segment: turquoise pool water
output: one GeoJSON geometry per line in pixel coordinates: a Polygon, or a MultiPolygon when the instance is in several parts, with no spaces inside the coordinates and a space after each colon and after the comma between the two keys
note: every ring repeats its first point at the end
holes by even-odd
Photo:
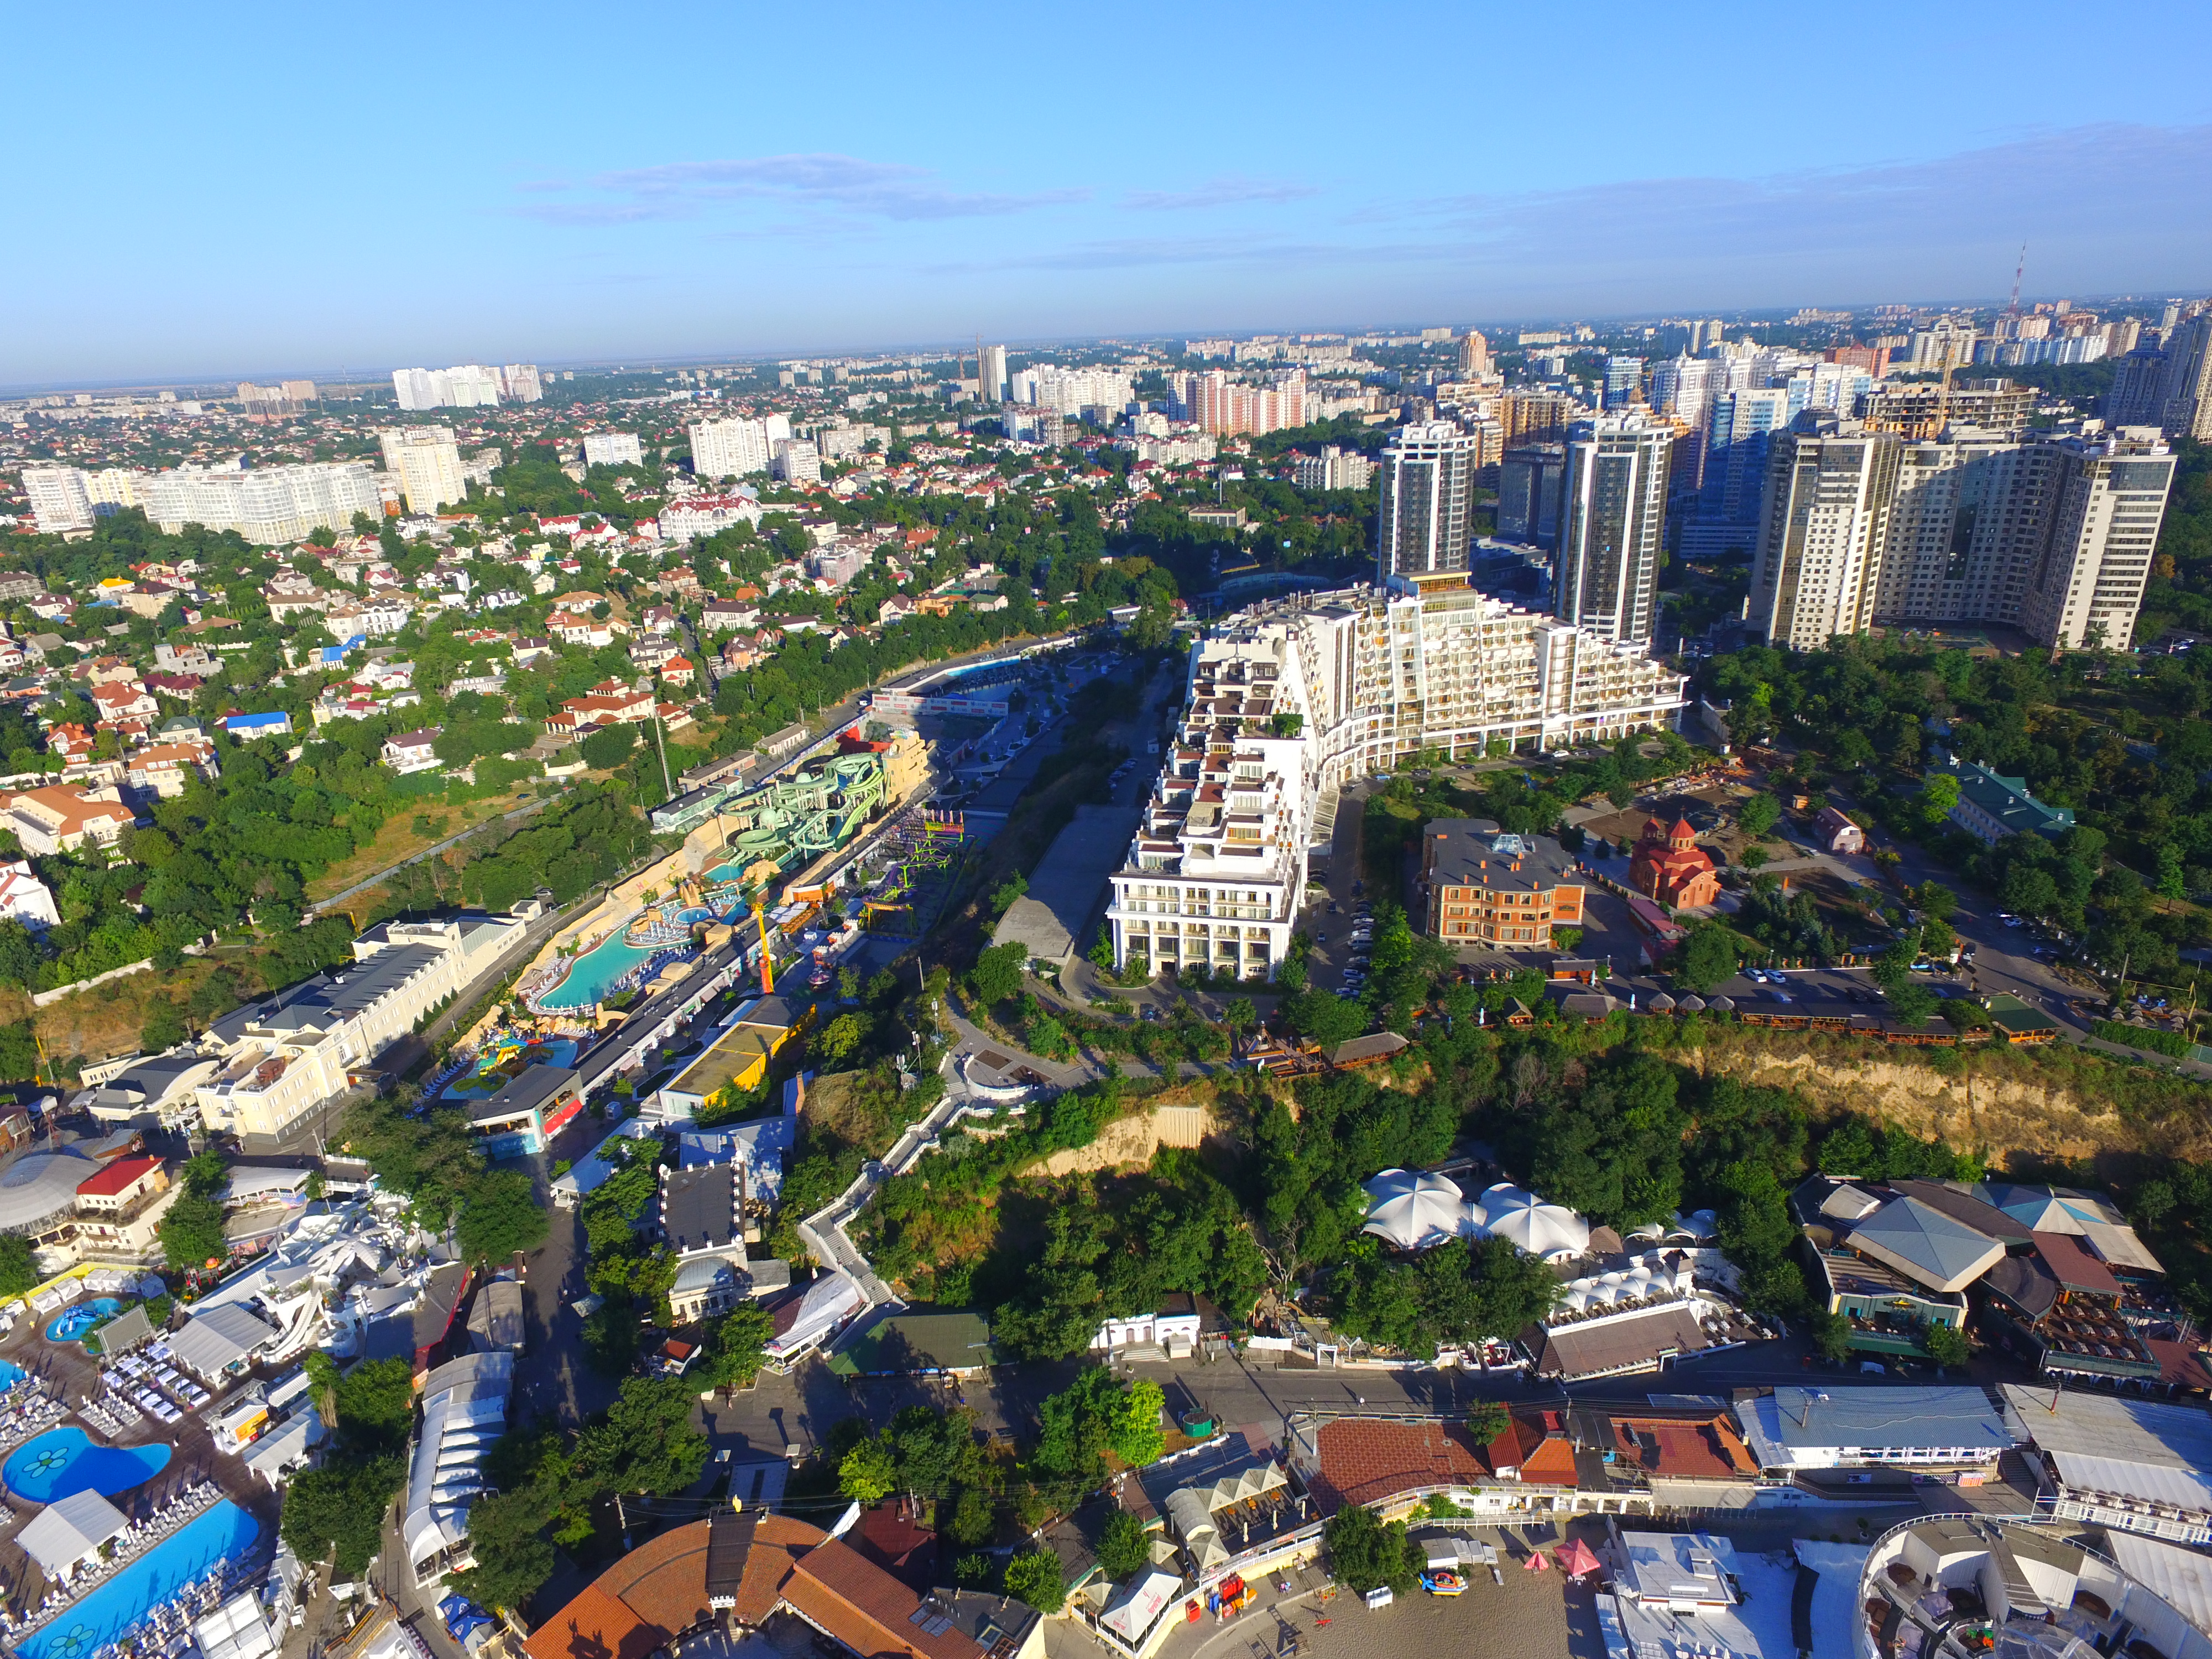
{"type": "MultiPolygon", "coordinates": [[[[540,1000],[538,1006],[550,1012],[583,1007],[601,1001],[621,979],[665,946],[633,947],[623,942],[628,923],[592,950],[577,959],[561,984],[540,1000]]],[[[735,908],[718,914],[708,906],[691,906],[676,912],[676,919],[684,922],[717,919],[731,921],[737,915],[735,908]]],[[[705,873],[707,885],[739,878],[743,872],[739,866],[727,863],[705,873]]]]}
{"type": "Polygon", "coordinates": [[[0,1468],[0,1481],[14,1494],[42,1504],[88,1490],[109,1497],[129,1491],[156,1475],[169,1463],[173,1448],[166,1444],[112,1448],[95,1444],[82,1428],[66,1425],[38,1436],[16,1450],[0,1468]]]}
{"type": "Polygon", "coordinates": [[[123,1310],[121,1301],[112,1297],[100,1297],[77,1304],[65,1310],[48,1325],[46,1334],[48,1340],[58,1343],[77,1342],[98,1322],[114,1316],[123,1310]]]}
{"type": "Polygon", "coordinates": [[[211,1571],[220,1562],[240,1559],[259,1534],[256,1521],[233,1504],[225,1500],[147,1554],[138,1559],[74,1607],[68,1608],[36,1632],[13,1644],[19,1659],[86,1659],[140,1623],[151,1607],[171,1599],[186,1585],[211,1571]]]}
{"type": "Polygon", "coordinates": [[[0,1360],[0,1392],[3,1392],[24,1379],[27,1374],[22,1368],[10,1362],[0,1360]]]}
{"type": "MultiPolygon", "coordinates": [[[[453,1100],[488,1099],[507,1080],[503,1075],[490,1079],[491,1086],[468,1087],[472,1079],[481,1079],[501,1062],[507,1060],[516,1052],[512,1047],[484,1053],[482,1064],[465,1073],[447,1086],[442,1097],[453,1100]]],[[[548,1063],[566,1068],[574,1066],[580,1045],[568,1037],[540,1040],[525,1046],[531,1063],[548,1063]]]]}

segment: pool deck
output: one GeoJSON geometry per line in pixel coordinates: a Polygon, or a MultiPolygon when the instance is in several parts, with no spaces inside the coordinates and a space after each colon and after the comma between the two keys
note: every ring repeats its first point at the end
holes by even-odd
{"type": "MultiPolygon", "coordinates": [[[[262,1528],[258,1547],[273,1548],[282,1497],[251,1474],[241,1457],[217,1453],[205,1419],[251,1377],[234,1383],[199,1412],[186,1412],[179,1422],[167,1425],[140,1415],[143,1432],[127,1435],[118,1443],[94,1424],[73,1413],[58,1420],[82,1427],[98,1445],[172,1443],[175,1448],[167,1467],[144,1484],[108,1499],[129,1519],[142,1519],[175,1492],[202,1479],[212,1480],[228,1498],[251,1515],[262,1528]]],[[[99,1392],[99,1364],[79,1344],[57,1345],[44,1340],[45,1320],[26,1321],[0,1340],[0,1358],[21,1367],[49,1392],[72,1407],[99,1392]]],[[[15,1542],[21,1527],[44,1507],[12,1493],[0,1494],[9,1513],[0,1516],[0,1589],[15,1607],[36,1605],[50,1588],[40,1568],[15,1542]]]]}

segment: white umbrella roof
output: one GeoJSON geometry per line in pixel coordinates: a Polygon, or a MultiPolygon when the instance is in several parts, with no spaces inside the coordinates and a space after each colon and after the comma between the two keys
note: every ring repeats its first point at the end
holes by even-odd
{"type": "Polygon", "coordinates": [[[1385,1170],[1364,1184],[1371,1201],[1364,1230],[1402,1249],[1420,1249],[1462,1235],[1468,1227],[1468,1206],[1459,1185],[1439,1174],[1411,1172],[1401,1169],[1385,1170]]]}
{"type": "Polygon", "coordinates": [[[1480,1199],[1492,1235],[1506,1238],[1528,1254],[1548,1257],[1578,1254],[1587,1249],[1589,1238],[1589,1225],[1572,1211],[1504,1182],[1488,1189],[1480,1199]]]}

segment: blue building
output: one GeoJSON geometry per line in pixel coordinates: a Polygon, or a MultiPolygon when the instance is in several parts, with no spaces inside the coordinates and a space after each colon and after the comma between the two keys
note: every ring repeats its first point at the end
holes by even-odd
{"type": "Polygon", "coordinates": [[[263,714],[235,714],[227,716],[222,722],[225,730],[240,742],[252,741],[264,737],[291,735],[293,728],[289,714],[280,711],[263,714]]]}

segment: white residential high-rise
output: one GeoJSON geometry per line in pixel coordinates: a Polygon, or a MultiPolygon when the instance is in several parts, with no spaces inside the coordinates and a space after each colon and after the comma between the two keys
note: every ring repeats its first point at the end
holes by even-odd
{"type": "Polygon", "coordinates": [[[1878,622],[1985,622],[2018,625],[2029,577],[2040,556],[2057,453],[2051,445],[2025,441],[2020,435],[1959,427],[1936,439],[1903,442],[1898,482],[1877,576],[1874,618],[1878,622]]]}
{"type": "Polygon", "coordinates": [[[420,515],[434,514],[440,507],[466,500],[466,485],[454,432],[449,426],[383,428],[379,434],[386,470],[394,477],[408,512],[420,515]]]}
{"type": "Polygon", "coordinates": [[[979,362],[980,397],[987,403],[1006,402],[1008,393],[1006,349],[1003,345],[990,345],[981,348],[979,362]]]}
{"type": "Polygon", "coordinates": [[[2166,362],[2161,387],[2163,407],[2159,419],[2168,435],[2212,443],[2212,312],[2208,310],[2178,325],[2164,339],[2166,362]]]}
{"type": "Polygon", "coordinates": [[[509,400],[522,403],[535,403],[542,400],[542,384],[539,371],[534,364],[507,364],[500,371],[502,394],[509,400]]]}
{"type": "Polygon", "coordinates": [[[536,401],[537,374],[534,367],[512,364],[504,371],[483,365],[462,365],[443,369],[406,368],[393,371],[392,376],[398,408],[406,412],[447,407],[490,407],[499,404],[507,375],[514,375],[518,390],[514,395],[519,401],[536,401]]]}
{"type": "Polygon", "coordinates": [[[2050,524],[2041,556],[2029,581],[2024,622],[2028,633],[2040,643],[2063,647],[2129,648],[2174,474],[2175,457],[2153,429],[2130,428],[2095,439],[2068,436],[2050,446],[2058,451],[2059,475],[2051,493],[2050,524]]]}
{"type": "Polygon", "coordinates": [[[810,441],[787,438],[777,441],[775,447],[774,471],[775,477],[790,482],[818,482],[821,477],[821,456],[815,444],[810,441]]]}
{"type": "Polygon", "coordinates": [[[1588,628],[1602,639],[1641,646],[1650,643],[1656,619],[1657,580],[1663,546],[1668,460],[1674,432],[1637,417],[1606,417],[1573,423],[1565,448],[1565,470],[1553,588],[1555,612],[1565,621],[1588,628]]]}
{"type": "Polygon", "coordinates": [[[253,470],[180,468],[140,477],[137,491],[148,517],[171,534],[194,522],[210,531],[235,530],[245,540],[264,546],[300,540],[315,530],[343,531],[357,513],[380,518],[383,504],[374,471],[359,463],[320,463],[253,470]]]}
{"type": "Polygon", "coordinates": [[[1113,874],[1107,919],[1117,965],[1139,957],[1154,966],[1200,964],[1243,978],[1270,979],[1288,950],[1313,857],[1326,851],[1341,783],[1425,749],[1480,755],[1494,739],[1549,750],[1673,724],[1684,703],[1684,680],[1638,651],[1457,586],[1396,581],[1261,607],[1224,619],[1192,649],[1185,712],[1121,868],[1113,874]]]}
{"type": "Polygon", "coordinates": [[[761,420],[738,418],[705,422],[688,428],[692,454],[694,476],[703,480],[742,477],[768,471],[773,455],[764,424],[761,420]]]}
{"type": "Polygon", "coordinates": [[[1407,425],[1382,453],[1379,471],[1381,482],[1376,529],[1377,578],[1431,576],[1464,572],[1468,567],[1471,503],[1476,461],[1477,441],[1448,421],[1407,425]]]}
{"type": "Polygon", "coordinates": [[[42,533],[69,533],[89,531],[93,526],[94,515],[83,471],[73,467],[44,466],[26,468],[21,477],[38,528],[42,533]]]}
{"type": "MultiPolygon", "coordinates": [[[[1372,480],[1376,464],[1357,451],[1346,451],[1335,445],[1323,445],[1318,457],[1299,456],[1294,465],[1294,481],[1299,489],[1319,490],[1364,489],[1372,480]]],[[[1212,439],[1204,441],[1211,447],[1212,439]]]]}
{"type": "Polygon", "coordinates": [[[603,431],[586,434],[582,441],[583,455],[587,466],[642,465],[644,459],[640,440],[635,432],[603,431]]]}
{"type": "Polygon", "coordinates": [[[1470,330],[1459,342],[1459,371],[1462,378],[1471,379],[1489,376],[1493,371],[1492,355],[1486,337],[1479,331],[1470,330]]]}
{"type": "Polygon", "coordinates": [[[1806,650],[1821,648],[1832,637],[1861,633],[1872,620],[1884,547],[1898,483],[1900,441],[1894,434],[1869,432],[1860,422],[1828,421],[1819,432],[1790,432],[1778,435],[1771,450],[1747,613],[1772,645],[1806,650]]]}

